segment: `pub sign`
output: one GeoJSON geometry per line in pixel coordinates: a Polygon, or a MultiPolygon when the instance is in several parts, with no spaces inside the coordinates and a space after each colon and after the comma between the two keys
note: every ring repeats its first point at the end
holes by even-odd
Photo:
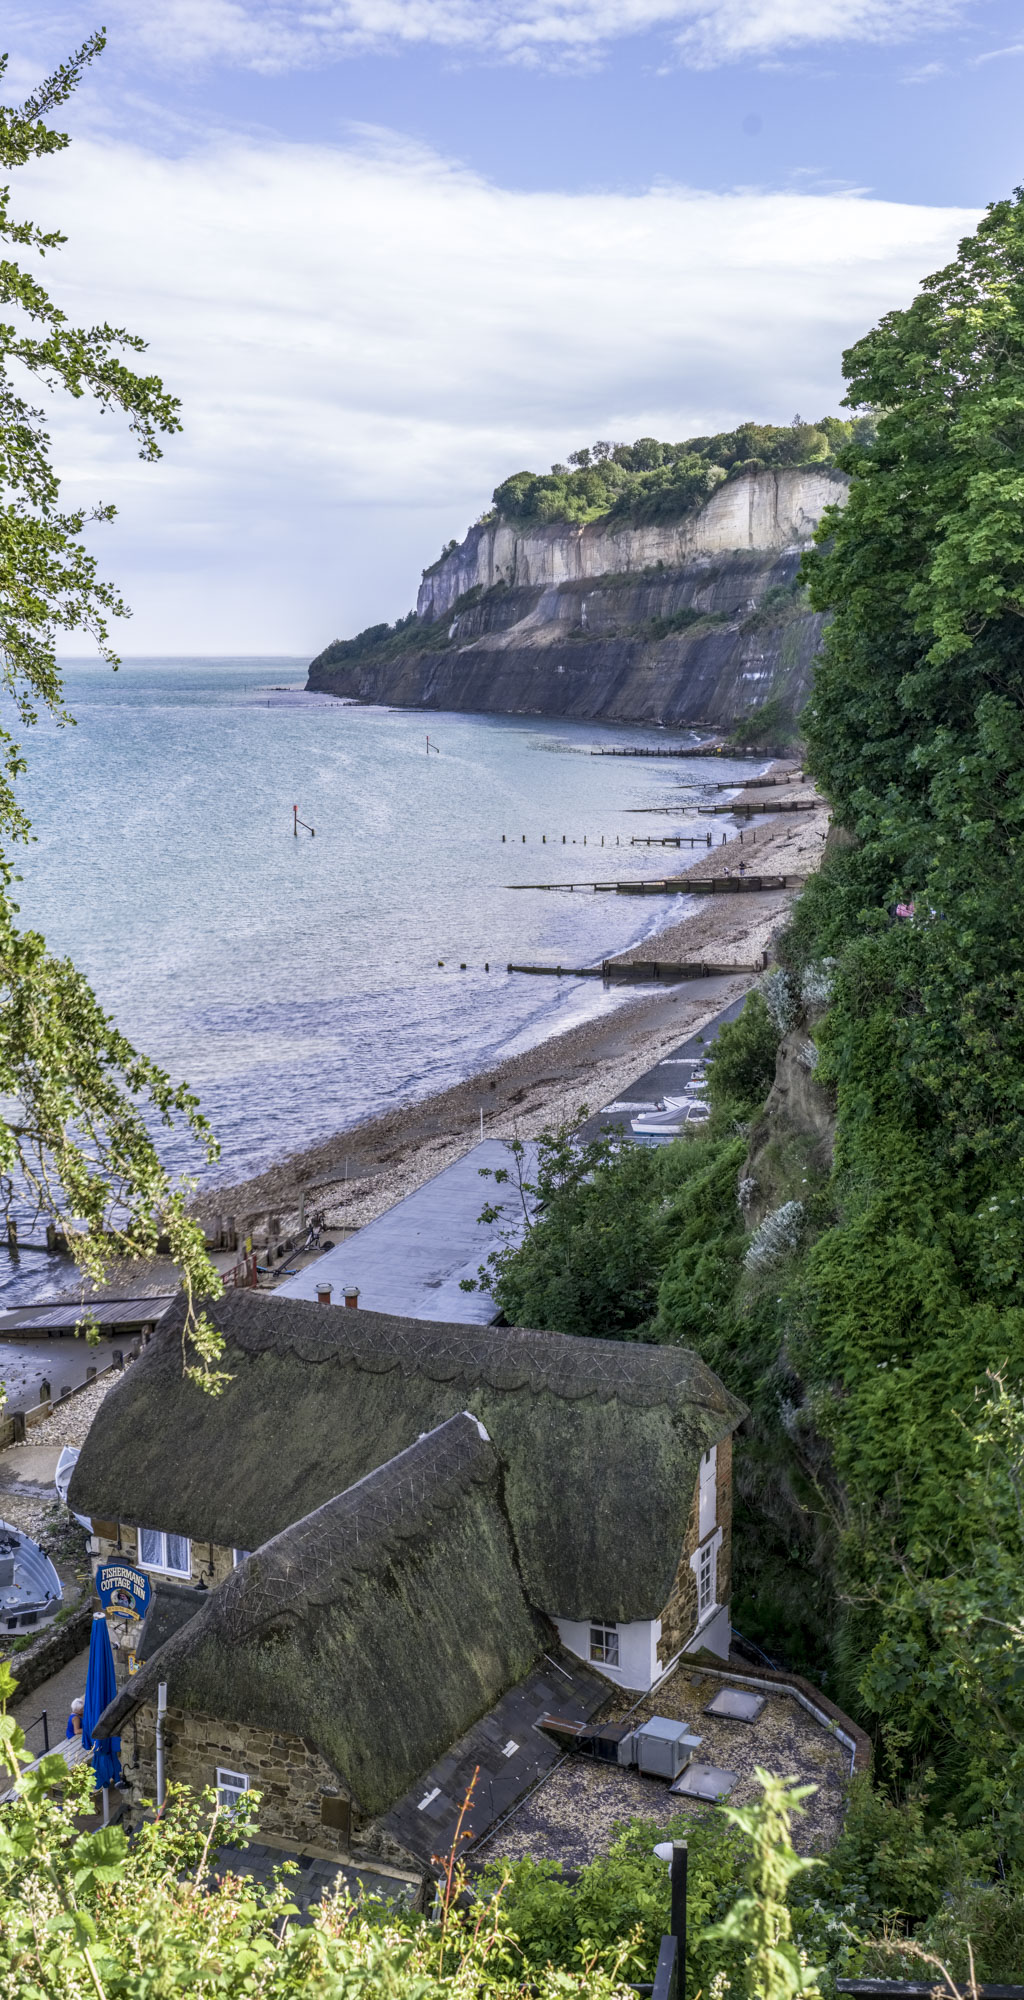
{"type": "Polygon", "coordinates": [[[100,1564],[97,1571],[96,1586],[101,1603],[116,1615],[129,1619],[140,1619],[145,1616],[151,1593],[150,1579],[144,1571],[132,1565],[121,1562],[100,1564]]]}

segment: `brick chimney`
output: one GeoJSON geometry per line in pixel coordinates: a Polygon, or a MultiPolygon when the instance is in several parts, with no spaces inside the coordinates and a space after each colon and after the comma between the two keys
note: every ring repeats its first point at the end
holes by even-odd
{"type": "Polygon", "coordinates": [[[358,1286],[349,1285],[344,1286],[344,1303],[347,1308],[358,1308],[359,1298],[360,1295],[358,1286]]]}
{"type": "Polygon", "coordinates": [[[326,1306],[330,1306],[332,1299],[332,1284],[318,1281],[317,1286],[317,1302],[322,1305],[326,1306]]]}

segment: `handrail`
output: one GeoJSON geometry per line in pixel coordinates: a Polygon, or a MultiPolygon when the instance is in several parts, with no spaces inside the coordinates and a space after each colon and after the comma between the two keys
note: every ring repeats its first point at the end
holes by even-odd
{"type": "Polygon", "coordinates": [[[41,1721],[43,1728],[44,1754],[48,1754],[50,1746],[49,1741],[48,1718],[48,1711],[44,1708],[39,1716],[35,1718],[30,1722],[22,1725],[23,1733],[27,1736],[28,1731],[41,1721]]]}

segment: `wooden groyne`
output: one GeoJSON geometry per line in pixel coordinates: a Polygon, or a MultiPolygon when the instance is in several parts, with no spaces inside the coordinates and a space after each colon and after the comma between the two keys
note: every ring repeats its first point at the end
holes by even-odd
{"type": "Polygon", "coordinates": [[[788,801],[776,800],[723,802],[695,808],[699,816],[717,815],[750,816],[762,814],[783,814],[813,811],[825,806],[825,801],[815,796],[811,798],[788,801]]]}
{"type": "Polygon", "coordinates": [[[662,758],[677,757],[706,757],[740,753],[729,753],[723,744],[712,745],[667,747],[621,746],[593,749],[589,752],[593,756],[648,757],[662,758]]]}
{"type": "Polygon", "coordinates": [[[802,887],[807,879],[804,875],[757,875],[748,874],[696,879],[686,876],[650,881],[628,882],[561,882],[505,885],[514,890],[576,891],[581,890],[634,895],[655,894],[699,894],[776,892],[784,889],[802,887]]]}
{"type": "Polygon", "coordinates": [[[597,978],[614,983],[676,983],[713,977],[737,975],[755,975],[765,968],[768,959],[765,954],[758,963],[721,963],[703,962],[679,963],[652,961],[602,961],[601,966],[571,967],[509,963],[506,970],[510,973],[576,978],[597,978]]]}

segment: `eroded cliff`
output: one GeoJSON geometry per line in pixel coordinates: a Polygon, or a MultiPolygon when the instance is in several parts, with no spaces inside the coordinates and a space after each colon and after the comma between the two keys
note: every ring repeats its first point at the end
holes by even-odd
{"type": "Polygon", "coordinates": [[[635,526],[603,522],[517,527],[499,518],[473,528],[462,543],[424,573],[414,618],[354,642],[334,642],[310,667],[308,686],[366,701],[432,708],[728,726],[778,697],[778,705],[796,711],[805,699],[823,622],[807,605],[796,581],[801,555],[827,505],[844,497],[844,475],[817,467],[752,473],[725,482],[697,512],[677,521],[635,526]]]}

